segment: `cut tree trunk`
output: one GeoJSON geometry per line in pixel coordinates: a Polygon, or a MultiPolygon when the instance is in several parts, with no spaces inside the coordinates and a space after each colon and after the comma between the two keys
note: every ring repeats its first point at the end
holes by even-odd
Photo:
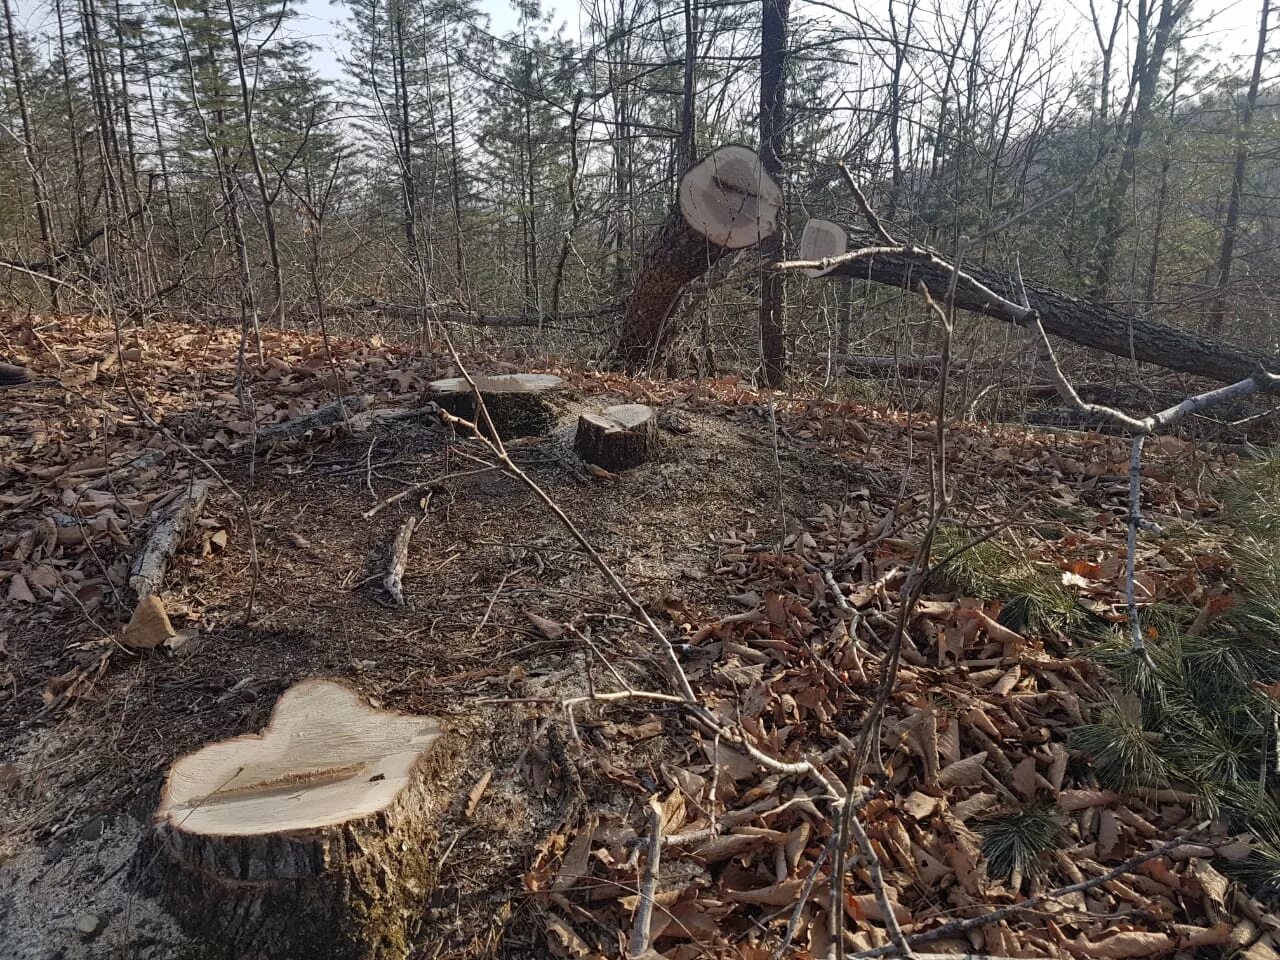
{"type": "Polygon", "coordinates": [[[783,198],[777,183],[765,173],[755,152],[744,146],[730,145],[718,148],[688,170],[680,179],[677,203],[650,246],[637,273],[619,339],[614,349],[614,362],[631,373],[661,364],[676,332],[670,316],[686,283],[704,274],[716,262],[731,252],[752,247],[776,231],[783,198]]]}
{"type": "Polygon", "coordinates": [[[575,437],[574,449],[584,461],[614,471],[632,468],[650,460],[656,453],[660,442],[656,412],[651,407],[639,404],[625,404],[610,407],[598,412],[585,413],[580,416],[575,437]]]}
{"type": "Polygon", "coordinates": [[[440,727],[435,719],[373,709],[354,690],[332,680],[310,679],[283,693],[264,732],[210,744],[177,760],[169,772],[151,830],[134,863],[143,891],[155,896],[192,932],[217,943],[238,960],[388,960],[408,955],[407,927],[420,914],[434,878],[433,819],[442,805],[432,789],[432,777],[443,767],[440,727]]]}
{"type": "Polygon", "coordinates": [[[149,527],[144,541],[130,567],[129,585],[140,601],[160,590],[172,557],[202,513],[210,490],[210,481],[200,480],[194,482],[180,495],[159,511],[149,527]]]}
{"type": "MultiPolygon", "coordinates": [[[[503,440],[517,437],[546,435],[554,424],[555,414],[547,399],[564,385],[561,378],[544,374],[511,374],[494,376],[478,375],[472,378],[481,395],[494,428],[503,440]]],[[[428,386],[427,399],[435,402],[445,411],[457,417],[474,422],[478,413],[472,388],[464,377],[436,380],[428,386]]]]}
{"type": "MultiPolygon", "coordinates": [[[[1063,339],[1104,352],[1229,384],[1250,377],[1260,369],[1280,374],[1280,356],[1224,344],[1221,340],[1125,314],[1099,303],[1075,297],[1046,286],[1025,283],[1029,306],[1038,313],[1045,331],[1063,339]]],[[[853,277],[916,292],[922,283],[940,303],[946,296],[952,272],[901,256],[881,255],[835,264],[822,272],[824,276],[853,277]]],[[[828,223],[824,229],[805,232],[805,237],[823,238],[823,245],[806,251],[803,238],[799,259],[806,261],[839,255],[831,246],[832,228],[853,238],[856,248],[884,246],[866,230],[842,228],[828,223]]],[[[957,288],[955,302],[960,309],[1020,325],[1020,318],[1004,306],[961,284],[957,288]]],[[[1016,279],[1001,271],[965,265],[963,271],[998,295],[1017,303],[1020,297],[1016,279]]]]}

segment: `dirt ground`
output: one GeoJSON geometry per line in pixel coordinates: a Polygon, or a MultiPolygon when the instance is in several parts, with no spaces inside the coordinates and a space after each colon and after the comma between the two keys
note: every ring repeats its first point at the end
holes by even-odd
{"type": "MultiPolygon", "coordinates": [[[[175,325],[123,335],[93,317],[5,324],[0,347],[58,382],[16,397],[0,434],[0,718],[0,957],[30,960],[209,956],[134,886],[147,865],[134,856],[171,762],[207,742],[263,728],[278,694],[304,676],[335,676],[356,685],[375,705],[441,717],[458,758],[436,787],[447,811],[438,827],[439,882],[415,927],[416,957],[548,956],[547,928],[531,894],[574,830],[606,846],[623,833],[609,824],[645,823],[644,796],[678,782],[692,800],[718,784],[672,710],[636,701],[582,714],[570,745],[562,722],[549,723],[555,701],[625,679],[639,689],[662,684],[652,645],[564,528],[518,481],[488,469],[482,444],[452,436],[433,416],[375,420],[271,447],[252,444],[253,431],[329,403],[336,391],[366,394],[375,412],[419,407],[427,380],[455,373],[444,355],[421,356],[411,345],[340,341],[331,358],[313,335],[272,332],[250,371],[251,409],[235,391],[236,331],[175,325]],[[161,591],[182,641],[173,648],[138,653],[118,642],[131,605],[122,584],[152,507],[213,467],[219,475],[199,530],[181,549],[161,591]],[[393,607],[378,583],[382,554],[405,517],[420,517],[405,569],[406,608],[393,607]],[[388,504],[394,494],[448,476],[453,478],[388,504]],[[158,465],[127,467],[157,450],[158,465]]],[[[772,416],[766,400],[733,377],[700,384],[644,382],[551,367],[567,379],[551,437],[513,442],[513,458],[549,493],[680,644],[691,676],[719,685],[721,710],[776,700],[778,750],[790,736],[853,736],[870,688],[813,672],[818,650],[847,661],[849,636],[833,613],[819,570],[852,556],[844,589],[868,607],[869,643],[887,583],[915,548],[889,533],[926,507],[933,426],[895,409],[788,396],[772,416]],[[657,460],[614,478],[595,476],[570,449],[575,418],[585,408],[641,400],[663,406],[663,451],[657,460]],[[760,612],[778,603],[765,581],[793,603],[790,626],[760,612]]],[[[1062,564],[1077,556],[1112,579],[1090,588],[1113,603],[1126,497],[1123,444],[962,423],[948,441],[956,520],[979,532],[1019,517],[1062,564]]],[[[1003,742],[1014,761],[1029,729],[1022,765],[1065,774],[1043,738],[1061,739],[1080,695],[1098,695],[1097,680],[1060,639],[1010,648],[968,626],[922,624],[900,712],[908,715],[945,686],[942,704],[982,700],[998,718],[1005,672],[1021,685],[1026,711],[1047,710],[1049,719],[1009,721],[1003,742]],[[952,642],[986,669],[940,671],[952,642]]],[[[1220,467],[1174,442],[1153,445],[1145,497],[1168,529],[1194,525],[1207,508],[1193,491],[1220,467]]],[[[735,886],[761,883],[735,865],[713,876],[703,855],[663,866],[720,899],[681,902],[685,927],[730,915],[735,886]]],[[[730,925],[698,934],[742,949],[760,922],[733,914],[730,925]]],[[[558,908],[606,944],[617,929],[564,900],[558,908]]],[[[724,802],[776,788],[720,782],[724,802]]],[[[922,887],[916,908],[944,918],[949,907],[922,887]]],[[[516,370],[512,357],[475,357],[476,370],[516,370]]],[[[1096,817],[1079,828],[1087,856],[1096,856],[1096,817]]],[[[1172,573],[1151,578],[1152,595],[1175,588],[1172,573]]],[[[1184,814],[1146,811],[1163,831],[1184,814]]],[[[554,952],[583,957],[576,932],[554,952]]],[[[913,789],[902,757],[895,790],[913,789]]],[[[1084,763],[1068,783],[1090,784],[1084,763]]],[[[793,828],[803,849],[808,825],[793,828]]]]}
{"type": "MultiPolygon", "coordinates": [[[[148,899],[130,895],[130,859],[171,761],[204,742],[261,728],[278,694],[300,678],[321,674],[350,680],[379,705],[442,717],[463,750],[453,781],[439,786],[455,798],[440,841],[450,852],[442,882],[420,932],[425,956],[484,953],[487,924],[521,909],[516,882],[537,842],[564,813],[560,788],[518,775],[543,711],[496,700],[582,693],[590,661],[574,634],[550,639],[527,614],[577,626],[618,665],[644,677],[648,659],[634,642],[635,625],[557,521],[517,482],[496,472],[463,477],[423,499],[409,498],[367,519],[361,513],[410,483],[476,468],[477,442],[448,444],[441,424],[425,419],[387,423],[368,435],[311,445],[302,453],[260,461],[230,460],[222,475],[251,501],[258,565],[253,620],[239,626],[253,572],[244,519],[226,490],[216,490],[206,514],[211,526],[229,533],[224,551],[180,557],[163,595],[193,637],[175,653],[139,655],[117,648],[89,693],[50,710],[40,693],[86,643],[97,654],[106,617],[9,603],[0,618],[13,694],[3,701],[3,761],[11,779],[0,794],[6,830],[0,853],[0,956],[25,959],[184,956],[185,937],[148,899]],[[405,577],[408,608],[393,608],[370,579],[380,550],[408,514],[421,515],[405,577]],[[462,816],[467,793],[488,769],[496,773],[474,817],[462,816]]],[[[677,408],[659,460],[603,482],[587,473],[570,449],[573,425],[588,399],[572,390],[550,439],[517,443],[515,457],[564,507],[627,582],[658,609],[664,597],[708,612],[740,609],[711,575],[726,536],[748,541],[777,540],[779,485],[767,415],[753,406],[731,419],[677,408]]],[[[784,510],[801,517],[867,483],[885,496],[897,481],[833,455],[793,448],[783,440],[780,461],[784,510]]],[[[594,405],[633,398],[604,392],[588,398],[594,405]]],[[[15,452],[27,442],[20,422],[8,440],[15,452]]],[[[5,491],[23,493],[22,478],[10,476],[5,491]]],[[[504,950],[519,952],[519,937],[506,936],[504,950]]]]}

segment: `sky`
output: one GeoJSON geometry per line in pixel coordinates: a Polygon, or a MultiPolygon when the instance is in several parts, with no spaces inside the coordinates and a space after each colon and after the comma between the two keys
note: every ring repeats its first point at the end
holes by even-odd
{"type": "MultiPolygon", "coordinates": [[[[1262,0],[1196,0],[1191,18],[1196,27],[1190,39],[1197,45],[1220,48],[1224,56],[1243,59],[1251,58],[1256,47],[1256,35],[1262,0]]],[[[338,62],[342,50],[337,29],[345,14],[342,4],[329,0],[301,0],[301,16],[296,27],[316,44],[313,62],[320,75],[336,80],[342,74],[338,62]]],[[[1085,55],[1092,55],[1093,38],[1088,23],[1088,0],[1045,0],[1045,12],[1064,21],[1068,34],[1084,41],[1085,55]]],[[[480,0],[479,7],[490,17],[492,33],[501,35],[515,28],[518,20],[509,0],[480,0]]],[[[544,8],[551,15],[553,27],[565,24],[567,36],[577,36],[578,5],[572,0],[544,2],[544,8]]],[[[875,14],[885,4],[885,0],[858,0],[862,9],[875,14]]],[[[1280,10],[1272,10],[1271,38],[1280,38],[1280,10]]],[[[802,0],[792,7],[792,18],[804,16],[804,4],[802,0]]],[[[1270,50],[1280,49],[1280,39],[1273,39],[1267,44],[1270,50]]],[[[831,5],[827,5],[821,16],[830,18],[831,5]]],[[[1105,7],[1110,5],[1104,0],[1099,6],[1105,7]]]]}

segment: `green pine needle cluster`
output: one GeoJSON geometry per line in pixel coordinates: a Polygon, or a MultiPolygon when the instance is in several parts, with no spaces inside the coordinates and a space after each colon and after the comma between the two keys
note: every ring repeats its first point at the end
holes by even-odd
{"type": "Polygon", "coordinates": [[[1024,880],[1041,878],[1046,874],[1045,855],[1060,844],[1066,836],[1065,821],[1061,813],[1054,807],[1036,804],[997,817],[979,826],[982,853],[986,859],[988,874],[1007,882],[1015,890],[1021,889],[1024,880]]]}
{"type": "Polygon", "coordinates": [[[1280,703],[1265,691],[1280,681],[1280,456],[1251,466],[1226,492],[1227,518],[1237,529],[1232,558],[1235,576],[1232,604],[1195,632],[1197,609],[1156,604],[1143,611],[1143,622],[1158,638],[1148,644],[1150,663],[1128,652],[1129,640],[1117,630],[1090,649],[1090,656],[1107,670],[1113,681],[1112,697],[1094,707],[1092,722],[1074,731],[1072,745],[1091,757],[1100,783],[1121,792],[1170,786],[1198,797],[1196,817],[1225,817],[1232,829],[1249,832],[1256,838],[1256,854],[1242,862],[1222,861],[1219,868],[1247,884],[1258,896],[1280,897],[1280,716],[1280,703]]]}
{"type": "Polygon", "coordinates": [[[950,556],[948,562],[932,571],[932,586],[985,599],[1000,599],[1005,602],[999,618],[1001,624],[1019,632],[1028,631],[1076,636],[1097,631],[1102,621],[1079,603],[1074,591],[1063,583],[1057,570],[1033,563],[1010,545],[995,538],[976,543],[972,532],[953,527],[942,527],[935,536],[934,557],[936,563],[950,556]]]}

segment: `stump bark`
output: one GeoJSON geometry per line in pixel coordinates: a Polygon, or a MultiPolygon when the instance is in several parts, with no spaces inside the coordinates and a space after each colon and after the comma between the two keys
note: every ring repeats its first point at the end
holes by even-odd
{"type": "MultiPolygon", "coordinates": [[[[563,381],[559,377],[543,374],[510,374],[493,376],[481,375],[473,377],[495,429],[502,439],[527,436],[542,436],[548,434],[555,421],[554,411],[546,399],[562,387],[563,381]]],[[[434,381],[428,387],[428,398],[453,415],[474,422],[477,414],[474,393],[465,378],[457,377],[434,381]]]]}
{"type": "Polygon", "coordinates": [[[658,449],[659,439],[657,416],[652,408],[639,404],[624,404],[610,407],[598,412],[585,413],[580,416],[575,437],[575,450],[583,460],[612,471],[616,471],[635,467],[653,458],[658,449]]]}
{"type": "Polygon", "coordinates": [[[330,680],[311,678],[283,693],[264,732],[214,743],[176,760],[167,778],[153,828],[136,861],[143,891],[157,896],[187,929],[214,942],[236,960],[402,960],[408,953],[407,925],[419,913],[434,878],[433,819],[438,807],[430,789],[430,776],[443,764],[440,727],[434,719],[376,710],[346,685],[330,680]]]}
{"type": "Polygon", "coordinates": [[[616,363],[631,373],[662,361],[676,332],[670,316],[686,283],[707,272],[714,263],[736,250],[749,248],[776,231],[783,198],[779,186],[763,169],[758,155],[748,147],[728,144],[713,151],[681,176],[677,203],[650,246],[637,273],[614,357],[616,363]]]}

